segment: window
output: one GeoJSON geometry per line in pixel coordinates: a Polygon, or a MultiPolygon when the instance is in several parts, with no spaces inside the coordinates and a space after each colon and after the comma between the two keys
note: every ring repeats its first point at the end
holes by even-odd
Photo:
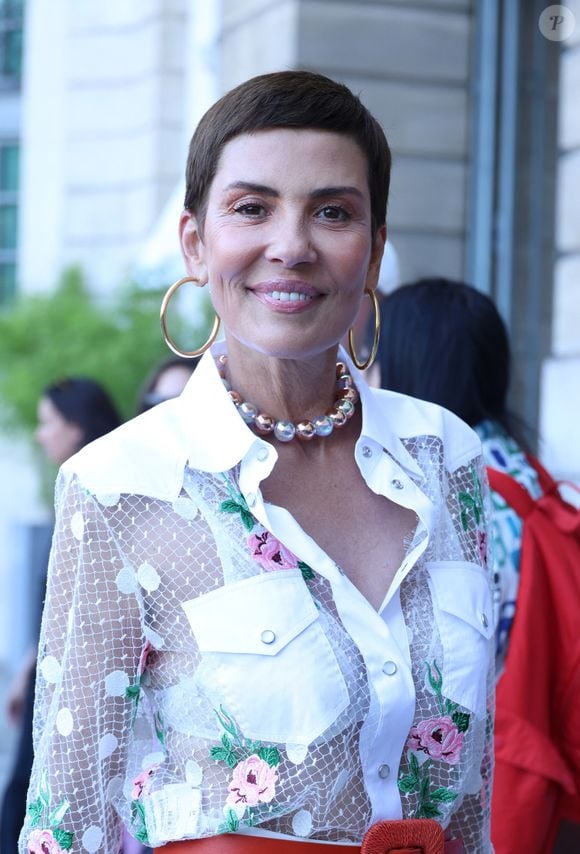
{"type": "Polygon", "coordinates": [[[0,88],[5,89],[20,88],[22,51],[23,8],[24,0],[0,0],[0,88]]]}
{"type": "Polygon", "coordinates": [[[18,221],[18,195],[19,145],[13,142],[0,142],[0,304],[7,302],[15,294],[16,278],[17,233],[18,221]]]}

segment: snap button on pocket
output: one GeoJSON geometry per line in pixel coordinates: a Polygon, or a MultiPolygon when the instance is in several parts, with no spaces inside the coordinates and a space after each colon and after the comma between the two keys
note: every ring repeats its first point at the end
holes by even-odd
{"type": "Polygon", "coordinates": [[[216,708],[223,705],[245,738],[269,742],[308,745],[320,736],[349,705],[349,694],[342,670],[300,569],[260,574],[215,590],[182,604],[201,654],[200,662],[195,676],[197,689],[216,708]],[[251,614],[256,628],[249,632],[243,615],[251,614]]]}

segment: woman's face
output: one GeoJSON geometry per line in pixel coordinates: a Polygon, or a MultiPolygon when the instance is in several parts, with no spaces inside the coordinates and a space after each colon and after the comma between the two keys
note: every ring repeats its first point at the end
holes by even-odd
{"type": "Polygon", "coordinates": [[[375,288],[385,237],[384,227],[372,240],[370,198],[365,155],[353,140],[343,135],[315,130],[275,129],[237,136],[224,147],[208,196],[206,215],[200,235],[195,217],[184,211],[181,222],[182,245],[189,274],[209,283],[213,304],[228,334],[254,350],[280,358],[300,358],[323,352],[336,345],[354,320],[365,287],[375,288]]]}
{"type": "Polygon", "coordinates": [[[79,449],[83,436],[80,426],[73,422],[67,421],[58,409],[48,397],[41,397],[38,406],[38,425],[35,435],[36,439],[42,448],[48,460],[60,466],[79,449]]]}

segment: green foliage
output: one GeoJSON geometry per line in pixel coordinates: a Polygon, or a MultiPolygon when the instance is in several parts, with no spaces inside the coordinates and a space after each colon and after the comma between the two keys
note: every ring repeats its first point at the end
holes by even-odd
{"type": "MultiPolygon", "coordinates": [[[[2,427],[30,434],[36,423],[36,412],[38,400],[44,387],[66,375],[83,375],[101,382],[111,394],[124,418],[132,417],[141,385],[156,364],[170,354],[161,336],[159,318],[162,291],[143,290],[134,285],[123,286],[114,302],[99,305],[87,291],[81,271],[77,268],[70,268],[63,275],[56,291],[50,294],[26,295],[0,313],[0,392],[2,427]]],[[[205,327],[196,331],[192,346],[196,346],[204,340],[206,331],[205,327]]]]}

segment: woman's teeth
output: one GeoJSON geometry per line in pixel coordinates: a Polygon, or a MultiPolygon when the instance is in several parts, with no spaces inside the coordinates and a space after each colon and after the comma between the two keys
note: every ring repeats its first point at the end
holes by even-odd
{"type": "Polygon", "coordinates": [[[293,292],[284,292],[272,291],[270,295],[272,299],[283,301],[305,301],[313,299],[308,295],[303,293],[293,292]]]}

